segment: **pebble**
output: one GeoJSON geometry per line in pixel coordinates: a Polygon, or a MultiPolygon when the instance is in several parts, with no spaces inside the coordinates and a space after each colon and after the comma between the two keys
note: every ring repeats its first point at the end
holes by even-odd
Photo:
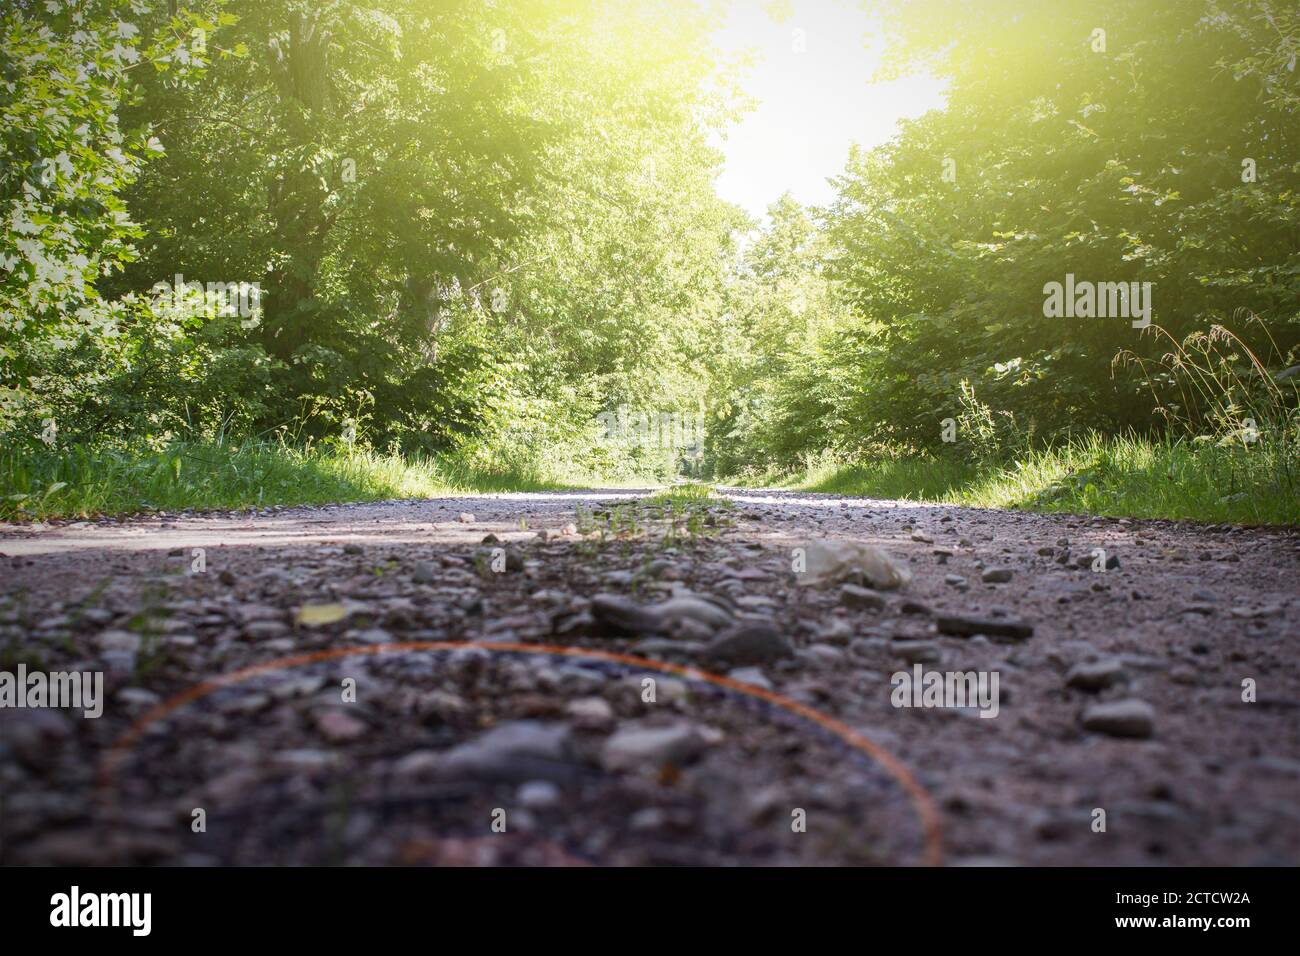
{"type": "Polygon", "coordinates": [[[886,603],[883,597],[870,589],[855,584],[847,584],[842,587],[840,594],[840,603],[846,607],[871,610],[880,610],[884,608],[886,603]]]}
{"type": "Polygon", "coordinates": [[[355,716],[337,708],[331,708],[319,714],[316,718],[316,725],[323,737],[333,743],[345,743],[357,740],[368,732],[368,726],[355,716]]]}
{"type": "Polygon", "coordinates": [[[853,638],[854,629],[848,621],[840,617],[836,617],[815,628],[814,633],[820,641],[833,644],[846,644],[853,638]]]}
{"type": "Polygon", "coordinates": [[[705,657],[736,665],[756,664],[793,656],[793,648],[789,641],[778,633],[772,625],[764,622],[742,622],[727,630],[705,649],[705,657]]]}
{"type": "Polygon", "coordinates": [[[612,728],[615,718],[614,711],[608,701],[600,697],[589,697],[571,701],[564,710],[573,720],[574,727],[581,730],[604,731],[612,728]]]}
{"type": "Polygon", "coordinates": [[[1065,679],[1067,686],[1091,692],[1099,691],[1111,686],[1122,679],[1124,675],[1123,667],[1120,661],[1113,659],[1106,659],[1097,661],[1078,663],[1067,672],[1065,679]]]}
{"type": "Polygon", "coordinates": [[[552,807],[559,803],[561,798],[561,790],[553,783],[546,780],[534,780],[521,785],[517,792],[516,798],[521,805],[530,809],[544,809],[552,807]]]}
{"type": "Polygon", "coordinates": [[[937,628],[940,633],[967,637],[979,634],[1016,640],[1025,640],[1033,635],[1032,625],[1013,620],[995,620],[958,616],[941,616],[936,619],[937,628]]]}
{"type": "Polygon", "coordinates": [[[475,523],[476,519],[473,513],[463,512],[458,515],[457,519],[460,523],[469,524],[475,523]]]}
{"type": "Polygon", "coordinates": [[[567,725],[529,720],[519,720],[501,724],[465,744],[458,745],[441,756],[435,767],[437,776],[444,779],[468,777],[473,779],[524,782],[535,779],[548,779],[554,782],[563,782],[576,776],[576,766],[571,763],[572,731],[567,725]]]}
{"type": "Polygon", "coordinates": [[[1086,709],[1081,720],[1085,729],[1116,737],[1131,738],[1148,738],[1153,734],[1155,710],[1147,703],[1136,699],[1122,700],[1095,704],[1086,709]]]}
{"type": "Polygon", "coordinates": [[[595,622],[616,631],[637,635],[662,631],[662,625],[659,616],[629,600],[613,594],[597,594],[592,598],[590,611],[595,622]]]}
{"type": "Polygon", "coordinates": [[[735,668],[727,673],[727,677],[733,680],[768,690],[773,690],[773,686],[760,667],[754,666],[735,668]]]}
{"type": "Polygon", "coordinates": [[[718,605],[704,599],[692,597],[676,597],[646,609],[661,624],[672,624],[687,620],[698,622],[710,630],[717,630],[729,624],[734,620],[732,615],[718,605]]]}
{"type": "Polygon", "coordinates": [[[681,765],[688,762],[703,752],[707,745],[705,738],[692,724],[680,723],[664,727],[631,726],[619,730],[607,740],[601,755],[603,765],[610,770],[631,770],[641,768],[657,769],[665,763],[681,765]]]}
{"type": "Polygon", "coordinates": [[[981,580],[985,583],[1008,583],[1012,578],[1014,573],[1011,569],[1005,568],[991,568],[984,571],[981,575],[981,580]]]}

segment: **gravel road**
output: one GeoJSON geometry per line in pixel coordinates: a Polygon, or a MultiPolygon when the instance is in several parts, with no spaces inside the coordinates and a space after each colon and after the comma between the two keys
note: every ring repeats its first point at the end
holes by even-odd
{"type": "Polygon", "coordinates": [[[0,708],[0,864],[303,863],[621,865],[644,864],[1300,864],[1300,532],[1291,530],[1025,514],[820,495],[722,489],[726,502],[670,512],[635,490],[493,495],[217,514],[175,514],[0,529],[0,692],[7,673],[103,673],[102,717],[69,708],[0,708]],[[813,583],[801,560],[848,540],[882,550],[910,581],[896,589],[868,576],[813,583]],[[954,699],[954,689],[979,687],[985,697],[954,699]]]}

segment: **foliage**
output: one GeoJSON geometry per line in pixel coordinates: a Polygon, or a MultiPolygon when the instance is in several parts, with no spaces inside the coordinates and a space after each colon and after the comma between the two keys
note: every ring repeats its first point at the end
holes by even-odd
{"type": "MultiPolygon", "coordinates": [[[[825,209],[778,198],[761,224],[716,197],[717,138],[739,114],[735,73],[711,45],[720,5],[696,0],[80,0],[13,0],[0,15],[0,433],[11,448],[9,493],[34,515],[62,496],[86,512],[159,496],[149,478],[174,448],[221,448],[213,473],[226,474],[234,446],[274,448],[303,483],[273,485],[289,500],[378,494],[379,484],[315,479],[316,455],[448,463],[467,472],[588,483],[784,475],[901,456],[989,475],[1065,448],[1072,463],[1104,435],[1143,460],[1205,464],[1215,476],[1274,496],[1288,491],[1300,442],[1295,368],[1300,350],[1300,154],[1297,150],[1299,11],[1276,0],[1067,0],[1034,6],[1019,1],[874,0],[891,44],[882,76],[925,66],[948,80],[948,101],[873,150],[854,148],[825,209]],[[1150,284],[1151,323],[1051,315],[1049,287],[1067,281],[1150,284]],[[680,432],[647,440],[623,421],[704,418],[703,454],[680,432]],[[93,493],[96,467],[120,485],[93,493]]],[[[213,478],[167,500],[248,502],[249,488],[213,478]]],[[[1104,507],[1108,499],[1034,489],[1006,501],[1104,507]]],[[[1223,511],[1193,477],[1181,506],[1223,511]]]]}

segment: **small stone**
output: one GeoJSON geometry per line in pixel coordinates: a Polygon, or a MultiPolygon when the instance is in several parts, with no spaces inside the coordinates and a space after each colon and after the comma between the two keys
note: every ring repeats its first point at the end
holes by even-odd
{"type": "Polygon", "coordinates": [[[561,800],[561,791],[554,783],[544,780],[534,780],[524,784],[518,789],[516,797],[519,803],[523,806],[530,809],[544,809],[555,806],[561,800]]]}
{"type": "Polygon", "coordinates": [[[664,727],[650,727],[634,726],[619,730],[606,743],[602,751],[602,762],[608,770],[657,769],[667,763],[678,765],[686,763],[699,756],[707,746],[704,736],[692,725],[683,723],[664,727]]]}
{"type": "Polygon", "coordinates": [[[1085,729],[1117,737],[1132,738],[1147,738],[1152,735],[1154,727],[1154,709],[1144,701],[1132,699],[1094,704],[1084,712],[1082,720],[1085,729]]]}
{"type": "Polygon", "coordinates": [[[820,641],[832,644],[846,644],[853,638],[854,630],[848,621],[840,617],[834,617],[816,629],[815,634],[820,641]]]}
{"type": "Polygon", "coordinates": [[[1091,692],[1099,691],[1112,685],[1121,679],[1124,675],[1122,664],[1115,658],[1090,662],[1084,662],[1077,664],[1068,671],[1065,679],[1067,686],[1091,692]]]}
{"type": "Polygon", "coordinates": [[[1012,578],[1014,573],[1011,569],[1005,568],[991,568],[984,571],[981,576],[981,580],[985,583],[1008,583],[1012,578]]]}
{"type": "Polygon", "coordinates": [[[755,665],[749,667],[737,668],[728,672],[727,677],[732,680],[758,687],[767,690],[771,690],[773,686],[761,669],[755,665]]]}
{"type": "Polygon", "coordinates": [[[703,624],[708,633],[731,624],[734,617],[719,605],[705,599],[688,596],[678,596],[646,609],[663,624],[673,624],[688,620],[703,624]]]}
{"type": "Polygon", "coordinates": [[[1230,614],[1234,617],[1246,619],[1256,619],[1274,616],[1280,614],[1282,609],[1280,605],[1268,605],[1268,606],[1252,608],[1245,606],[1237,606],[1230,609],[1230,614]]]}
{"type": "Polygon", "coordinates": [[[569,760],[572,746],[572,734],[570,728],[562,724],[549,724],[531,720],[519,720],[498,725],[479,737],[455,747],[443,755],[436,765],[436,774],[443,779],[466,777],[477,779],[525,782],[536,779],[548,779],[554,782],[563,782],[575,776],[576,768],[569,760]]]}
{"type": "Polygon", "coordinates": [[[994,637],[1002,637],[1015,640],[1025,640],[1033,635],[1032,625],[1012,620],[994,620],[957,616],[939,616],[936,621],[937,628],[940,633],[967,637],[978,634],[994,637]]]}
{"type": "Polygon", "coordinates": [[[489,533],[481,539],[481,544],[494,544],[499,543],[500,539],[493,533],[489,533]]]}
{"type": "Polygon", "coordinates": [[[601,731],[608,730],[613,726],[615,717],[612,707],[603,697],[589,697],[573,701],[566,706],[565,711],[572,719],[575,727],[582,730],[601,731]]]}
{"type": "Polygon", "coordinates": [[[849,649],[851,653],[859,657],[869,657],[887,648],[889,644],[884,638],[876,637],[854,639],[851,643],[849,649]]]}
{"type": "Polygon", "coordinates": [[[793,656],[793,648],[788,640],[780,635],[772,625],[764,622],[743,622],[727,630],[706,648],[705,656],[735,665],[742,665],[764,663],[780,658],[793,656]]]}
{"type": "Polygon", "coordinates": [[[626,599],[613,594],[597,594],[592,598],[590,612],[595,622],[617,632],[636,635],[663,631],[663,623],[657,614],[626,599]]]}
{"type": "Polygon", "coordinates": [[[336,708],[332,708],[316,716],[316,726],[327,740],[334,743],[345,743],[354,741],[365,735],[368,729],[365,723],[356,717],[336,708]]]}
{"type": "Polygon", "coordinates": [[[422,584],[432,584],[436,579],[435,566],[427,562],[420,562],[415,567],[412,574],[412,579],[413,583],[422,584]]]}
{"type": "Polygon", "coordinates": [[[880,610],[884,608],[886,603],[883,597],[867,588],[852,584],[845,584],[841,590],[840,595],[840,603],[847,607],[859,609],[874,610],[880,610]]]}
{"type": "Polygon", "coordinates": [[[353,543],[344,545],[343,553],[350,555],[359,555],[363,553],[363,549],[360,545],[353,543]]]}
{"type": "Polygon", "coordinates": [[[474,515],[466,512],[462,512],[458,516],[457,520],[461,523],[468,524],[474,523],[476,519],[474,515]]]}

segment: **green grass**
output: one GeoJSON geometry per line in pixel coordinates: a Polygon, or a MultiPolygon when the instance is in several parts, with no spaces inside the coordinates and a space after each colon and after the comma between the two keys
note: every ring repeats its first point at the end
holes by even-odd
{"type": "Polygon", "coordinates": [[[645,500],[650,505],[664,505],[684,510],[693,505],[731,507],[731,503],[726,499],[715,496],[713,486],[707,484],[688,482],[664,488],[645,500]]]}
{"type": "MultiPolygon", "coordinates": [[[[825,458],[799,475],[769,482],[808,491],[1038,511],[1256,524],[1300,524],[1300,473],[1293,453],[1289,461],[1268,445],[1224,447],[1183,441],[1091,437],[1026,454],[1006,465],[983,465],[957,457],[882,457],[868,461],[846,462],[825,458]]],[[[223,509],[426,497],[457,493],[558,490],[575,484],[514,468],[475,468],[454,460],[414,459],[357,449],[323,449],[307,452],[277,443],[248,441],[234,444],[178,443],[160,452],[134,452],[105,448],[0,450],[0,519],[16,521],[191,509],[223,509]]],[[[692,483],[669,487],[642,501],[660,516],[702,525],[709,507],[724,504],[709,485],[692,483]]]]}
{"type": "Polygon", "coordinates": [[[1004,465],[981,465],[964,459],[936,457],[883,457],[872,461],[848,463],[825,460],[782,484],[802,490],[1000,508],[1127,517],[1160,518],[1247,524],[1300,524],[1300,472],[1294,452],[1288,457],[1265,445],[1224,447],[1178,440],[1154,441],[1142,438],[1093,436],[1028,454],[1004,465]]]}
{"type": "Polygon", "coordinates": [[[412,459],[357,449],[324,449],[307,452],[277,443],[248,441],[234,444],[178,443],[158,452],[136,452],[105,448],[72,447],[61,451],[0,449],[0,519],[21,521],[58,517],[82,517],[151,511],[173,512],[185,509],[222,509],[412,498],[459,492],[554,490],[563,486],[540,475],[522,473],[517,469],[480,469],[450,460],[412,459]]]}

